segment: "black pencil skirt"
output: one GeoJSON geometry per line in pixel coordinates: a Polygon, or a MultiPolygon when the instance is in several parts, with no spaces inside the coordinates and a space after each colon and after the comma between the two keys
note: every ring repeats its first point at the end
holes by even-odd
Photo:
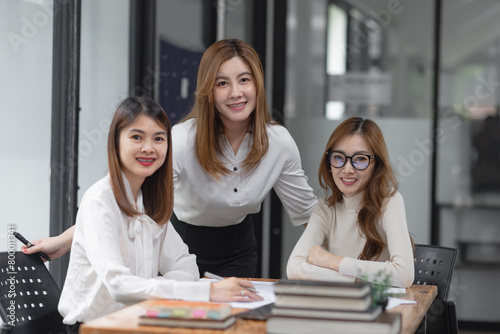
{"type": "Polygon", "coordinates": [[[234,276],[239,277],[255,277],[258,261],[255,235],[254,234],[254,227],[252,218],[248,215],[240,224],[222,227],[218,227],[196,226],[180,221],[173,215],[171,222],[174,227],[189,248],[189,252],[197,256],[197,263],[201,277],[203,277],[205,270],[224,277],[234,276]]]}

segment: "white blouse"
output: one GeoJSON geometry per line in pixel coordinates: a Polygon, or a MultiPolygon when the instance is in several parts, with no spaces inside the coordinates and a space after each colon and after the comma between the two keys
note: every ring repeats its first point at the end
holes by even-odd
{"type": "Polygon", "coordinates": [[[174,211],[179,220],[193,225],[206,226],[227,226],[240,223],[247,215],[259,212],[261,204],[270,190],[274,188],[294,226],[298,226],[307,222],[317,201],[316,197],[307,182],[307,178],[302,168],[298,149],[292,137],[284,127],[279,125],[266,125],[269,141],[269,149],[256,168],[248,172],[244,171],[243,162],[251,150],[253,135],[247,133],[236,155],[227,140],[224,149],[224,157],[219,158],[232,173],[217,181],[203,169],[199,163],[195,152],[196,120],[192,119],[185,122],[175,125],[172,130],[174,183],[175,191],[174,211]]]}
{"type": "MultiPolygon", "coordinates": [[[[147,299],[164,298],[209,301],[210,283],[198,281],[199,274],[194,255],[189,254],[187,247],[170,223],[160,226],[145,214],[132,218],[127,216],[120,210],[113,194],[108,175],[89,188],[83,197],[77,216],[68,271],[59,304],[59,311],[64,318],[63,323],[70,324],[84,322],[115,311],[127,305],[147,299]]],[[[137,200],[137,210],[144,213],[142,195],[140,191],[137,200]]],[[[124,176],[129,198],[133,199],[129,184],[124,176]]]]}
{"type": "Polygon", "coordinates": [[[407,225],[405,209],[403,198],[399,192],[389,199],[382,209],[381,218],[377,225],[378,232],[387,246],[383,250],[379,258],[373,261],[359,260],[358,257],[362,251],[366,242],[366,238],[360,231],[357,223],[363,192],[351,198],[345,198],[334,206],[329,206],[325,200],[321,200],[316,207],[306,228],[292,252],[287,265],[287,275],[289,279],[323,280],[330,281],[354,281],[356,277],[362,278],[366,276],[369,280],[374,280],[377,273],[381,272],[390,275],[392,285],[402,287],[409,287],[414,281],[414,270],[413,253],[407,225]],[[344,257],[340,264],[339,271],[313,265],[307,262],[310,247],[325,244],[331,253],[344,257]]]}

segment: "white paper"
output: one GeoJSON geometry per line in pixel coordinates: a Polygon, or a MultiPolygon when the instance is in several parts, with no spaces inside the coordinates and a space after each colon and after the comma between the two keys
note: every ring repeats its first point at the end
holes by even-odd
{"type": "Polygon", "coordinates": [[[231,302],[230,305],[235,308],[243,308],[252,309],[272,303],[274,303],[276,298],[273,287],[274,286],[274,282],[251,281],[260,296],[264,298],[262,301],[246,302],[231,302]]]}
{"type": "MultiPolygon", "coordinates": [[[[416,301],[412,300],[408,300],[395,297],[388,297],[388,303],[386,307],[387,310],[403,304],[416,304],[416,301]]],[[[396,295],[404,295],[406,294],[406,290],[407,289],[403,288],[392,287],[385,290],[386,293],[396,295]]]]}
{"type": "Polygon", "coordinates": [[[398,298],[392,297],[388,297],[388,303],[386,307],[387,310],[395,307],[400,305],[407,304],[414,304],[418,303],[414,300],[409,300],[398,298]]]}
{"type": "MultiPolygon", "coordinates": [[[[232,307],[237,308],[255,309],[255,308],[269,304],[274,302],[276,298],[273,287],[275,282],[257,281],[250,281],[254,286],[258,293],[263,299],[262,301],[244,302],[228,302],[232,307]]],[[[214,282],[218,280],[202,278],[201,280],[208,280],[214,282]]]]}

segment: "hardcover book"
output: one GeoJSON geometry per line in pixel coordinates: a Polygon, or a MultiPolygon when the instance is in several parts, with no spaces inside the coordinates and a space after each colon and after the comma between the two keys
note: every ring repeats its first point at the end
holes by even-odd
{"type": "Polygon", "coordinates": [[[267,334],[295,334],[318,333],[349,334],[395,334],[401,331],[401,313],[391,313],[383,312],[373,321],[348,320],[332,319],[322,319],[302,317],[276,316],[271,316],[267,322],[267,334]]]}
{"type": "Polygon", "coordinates": [[[272,316],[282,316],[301,317],[325,319],[333,319],[356,320],[361,320],[368,321],[375,320],[383,311],[381,305],[370,305],[369,308],[363,311],[328,310],[322,309],[309,309],[303,308],[281,307],[274,307],[272,311],[272,316]]]}
{"type": "Polygon", "coordinates": [[[338,310],[363,311],[367,309],[371,306],[372,299],[370,294],[358,298],[344,297],[312,296],[314,295],[283,294],[276,294],[275,307],[305,308],[312,309],[338,310]]]}
{"type": "Polygon", "coordinates": [[[143,316],[139,318],[139,325],[157,326],[176,327],[195,328],[218,329],[225,329],[234,324],[235,320],[236,320],[235,316],[230,316],[224,319],[219,320],[209,319],[198,319],[176,318],[155,318],[143,316]]]}
{"type": "Polygon", "coordinates": [[[152,302],[145,314],[146,318],[172,318],[195,319],[207,319],[218,320],[227,318],[232,313],[232,307],[228,304],[208,302],[197,302],[177,300],[161,299],[152,302]]]}
{"type": "Polygon", "coordinates": [[[363,282],[354,282],[350,283],[344,282],[310,281],[304,280],[291,280],[283,279],[274,284],[274,291],[278,294],[293,294],[326,296],[343,297],[364,297],[370,292],[371,288],[370,284],[363,282]]]}
{"type": "Polygon", "coordinates": [[[232,307],[228,304],[205,302],[195,302],[187,301],[162,299],[162,300],[153,301],[149,306],[144,315],[139,318],[139,325],[198,328],[224,329],[232,325],[235,321],[235,317],[232,313],[232,307]]]}

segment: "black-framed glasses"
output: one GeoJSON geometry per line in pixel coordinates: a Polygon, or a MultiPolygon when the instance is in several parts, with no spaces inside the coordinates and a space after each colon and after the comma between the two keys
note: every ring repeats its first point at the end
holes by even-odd
{"type": "Polygon", "coordinates": [[[344,153],[335,151],[328,151],[326,154],[329,162],[332,167],[336,168],[340,168],[344,167],[349,158],[353,167],[358,170],[365,170],[369,166],[371,159],[377,158],[375,155],[361,154],[355,154],[351,156],[346,156],[344,153]]]}

